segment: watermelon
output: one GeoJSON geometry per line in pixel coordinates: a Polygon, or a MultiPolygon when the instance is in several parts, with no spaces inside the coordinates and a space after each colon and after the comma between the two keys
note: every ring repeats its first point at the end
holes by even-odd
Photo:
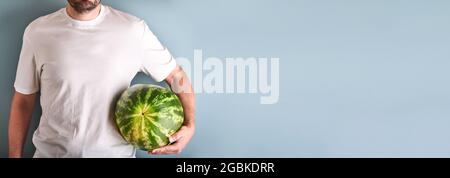
{"type": "Polygon", "coordinates": [[[159,86],[153,85],[138,84],[131,87],[122,93],[116,105],[115,112],[115,121],[123,138],[138,149],[149,151],[169,144],[169,137],[180,129],[184,120],[183,108],[179,99],[173,92],[168,89],[159,86]]]}

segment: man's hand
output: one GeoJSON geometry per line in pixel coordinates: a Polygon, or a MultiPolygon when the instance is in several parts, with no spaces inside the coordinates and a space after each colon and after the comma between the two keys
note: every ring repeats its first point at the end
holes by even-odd
{"type": "Polygon", "coordinates": [[[179,154],[186,146],[189,142],[193,136],[195,131],[195,127],[193,126],[182,126],[180,130],[176,133],[169,137],[169,140],[172,144],[153,150],[149,153],[157,155],[162,154],[179,154]]]}
{"type": "Polygon", "coordinates": [[[195,97],[194,92],[187,76],[181,67],[177,66],[171,73],[167,78],[166,81],[170,86],[172,90],[176,93],[180,100],[182,104],[184,111],[184,123],[178,132],[174,134],[169,137],[170,145],[153,150],[148,153],[153,154],[179,154],[186,146],[189,142],[193,136],[195,131],[195,97]]]}

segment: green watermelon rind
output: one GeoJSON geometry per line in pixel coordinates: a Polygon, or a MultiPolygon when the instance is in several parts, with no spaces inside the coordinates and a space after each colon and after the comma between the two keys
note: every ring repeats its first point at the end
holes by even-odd
{"type": "Polygon", "coordinates": [[[148,84],[138,84],[132,86],[122,93],[116,105],[115,114],[115,121],[123,138],[128,142],[137,148],[142,150],[149,151],[169,144],[169,136],[170,136],[180,129],[184,121],[183,108],[179,99],[173,92],[160,86],[148,84]]]}

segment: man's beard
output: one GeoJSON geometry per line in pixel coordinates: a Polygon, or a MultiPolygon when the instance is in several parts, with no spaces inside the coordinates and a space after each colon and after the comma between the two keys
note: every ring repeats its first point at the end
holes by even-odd
{"type": "Polygon", "coordinates": [[[69,5],[76,11],[79,13],[86,13],[91,11],[95,9],[101,2],[101,0],[96,0],[93,2],[92,2],[88,0],[68,0],[69,5]]]}

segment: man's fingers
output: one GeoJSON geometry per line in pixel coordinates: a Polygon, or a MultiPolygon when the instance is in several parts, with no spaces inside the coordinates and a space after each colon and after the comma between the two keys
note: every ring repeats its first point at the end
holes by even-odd
{"type": "Polygon", "coordinates": [[[169,142],[172,143],[176,142],[177,141],[181,138],[183,137],[184,133],[184,128],[182,127],[179,131],[169,137],[169,142]]]}
{"type": "Polygon", "coordinates": [[[174,145],[170,145],[156,149],[151,151],[151,154],[179,154],[181,151],[180,145],[178,144],[172,144],[174,145]]]}
{"type": "Polygon", "coordinates": [[[181,152],[188,143],[189,142],[191,137],[192,137],[192,133],[189,132],[191,131],[193,132],[189,127],[183,126],[179,131],[169,137],[169,140],[171,144],[166,146],[149,151],[149,154],[161,155],[162,154],[177,154],[181,153],[181,152]]]}

